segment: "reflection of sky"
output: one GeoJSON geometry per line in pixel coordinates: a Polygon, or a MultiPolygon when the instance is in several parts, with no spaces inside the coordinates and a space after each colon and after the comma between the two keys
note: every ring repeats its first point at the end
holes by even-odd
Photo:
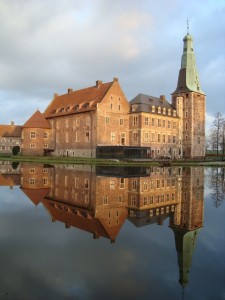
{"type": "MultiPolygon", "coordinates": [[[[153,225],[136,228],[131,222],[126,221],[117,238],[116,243],[112,244],[106,239],[93,240],[90,234],[73,228],[65,229],[63,224],[59,222],[51,223],[51,219],[47,212],[41,205],[35,207],[19,188],[10,189],[2,187],[1,191],[0,212],[0,281],[1,285],[0,294],[0,299],[51,299],[123,299],[181,299],[182,290],[178,282],[179,274],[173,231],[168,226],[168,220],[161,226],[153,225]]],[[[205,209],[204,226],[199,232],[189,276],[189,283],[185,290],[185,299],[225,299],[224,279],[225,275],[225,261],[224,257],[225,241],[224,235],[225,221],[225,202],[216,210],[208,192],[205,201],[205,209]]]]}

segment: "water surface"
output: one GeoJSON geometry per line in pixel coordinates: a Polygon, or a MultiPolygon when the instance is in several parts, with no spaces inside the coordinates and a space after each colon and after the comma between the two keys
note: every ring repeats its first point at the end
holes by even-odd
{"type": "Polygon", "coordinates": [[[225,185],[223,168],[112,168],[88,166],[59,165],[55,166],[23,163],[17,166],[2,162],[0,170],[0,242],[1,280],[0,299],[130,299],[225,299],[225,206],[224,197],[225,185]]]}

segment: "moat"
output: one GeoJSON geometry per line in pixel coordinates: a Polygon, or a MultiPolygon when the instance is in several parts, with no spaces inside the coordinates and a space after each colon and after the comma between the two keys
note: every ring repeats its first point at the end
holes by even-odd
{"type": "Polygon", "coordinates": [[[0,162],[0,186],[1,192],[0,211],[1,229],[0,233],[1,245],[1,280],[0,299],[101,299],[136,299],[205,299],[225,299],[225,288],[224,284],[225,272],[225,217],[225,167],[160,167],[156,166],[108,167],[89,165],[60,165],[0,162]]]}

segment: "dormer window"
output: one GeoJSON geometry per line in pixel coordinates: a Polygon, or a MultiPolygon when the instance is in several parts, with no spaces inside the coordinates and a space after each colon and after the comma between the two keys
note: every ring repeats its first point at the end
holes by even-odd
{"type": "Polygon", "coordinates": [[[176,116],[176,110],[173,111],[173,116],[176,116]]]}
{"type": "Polygon", "coordinates": [[[89,103],[86,103],[82,106],[87,109],[88,107],[89,109],[89,103]]]}
{"type": "Polygon", "coordinates": [[[158,107],[158,113],[161,113],[161,107],[158,107]]]}
{"type": "Polygon", "coordinates": [[[66,107],[66,111],[67,113],[70,109],[70,107],[66,107]]]}
{"type": "Polygon", "coordinates": [[[59,112],[63,113],[61,112],[64,112],[64,108],[60,108],[59,111],[59,112]]]}
{"type": "Polygon", "coordinates": [[[155,106],[152,106],[152,112],[155,112],[155,106]]]}
{"type": "Polygon", "coordinates": [[[75,105],[74,108],[75,111],[78,111],[79,109],[79,105],[75,105]]]}
{"type": "Polygon", "coordinates": [[[131,107],[132,111],[136,111],[138,106],[137,104],[133,104],[131,107]]]}
{"type": "Polygon", "coordinates": [[[163,108],[163,113],[165,116],[166,112],[166,108],[163,108]]]}
{"type": "Polygon", "coordinates": [[[171,109],[168,109],[168,115],[171,115],[171,109]]]}

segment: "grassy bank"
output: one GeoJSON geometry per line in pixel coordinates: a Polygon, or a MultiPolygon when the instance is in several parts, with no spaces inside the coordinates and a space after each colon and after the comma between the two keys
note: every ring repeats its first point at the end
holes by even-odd
{"type": "Polygon", "coordinates": [[[156,166],[208,166],[225,166],[225,160],[215,160],[217,159],[212,160],[211,157],[207,157],[203,160],[139,160],[133,161],[129,160],[103,159],[90,158],[70,157],[64,157],[42,156],[34,156],[36,157],[28,156],[9,156],[3,155],[5,156],[0,156],[0,161],[24,162],[38,163],[53,164],[84,164],[93,165],[126,166],[156,166]]]}

